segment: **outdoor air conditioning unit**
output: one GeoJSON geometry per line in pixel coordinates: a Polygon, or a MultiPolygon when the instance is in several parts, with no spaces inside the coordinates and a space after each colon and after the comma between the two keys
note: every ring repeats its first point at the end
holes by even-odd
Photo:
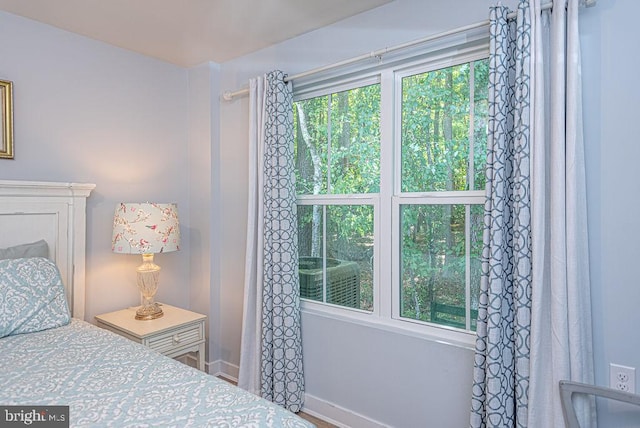
{"type": "MultiPolygon", "coordinates": [[[[326,263],[327,281],[326,302],[347,307],[360,308],[360,269],[356,262],[327,258],[326,263]]],[[[318,301],[323,301],[323,259],[319,257],[300,257],[299,262],[300,291],[301,297],[318,301]]]]}

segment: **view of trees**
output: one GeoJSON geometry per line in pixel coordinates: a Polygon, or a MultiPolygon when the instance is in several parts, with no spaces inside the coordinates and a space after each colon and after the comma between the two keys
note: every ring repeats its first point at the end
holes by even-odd
{"type": "MultiPolygon", "coordinates": [[[[364,193],[377,193],[379,189],[380,147],[380,86],[375,84],[295,103],[294,110],[296,153],[296,186],[298,195],[340,195],[364,193]]],[[[315,204],[311,206],[299,206],[298,215],[300,257],[323,257],[322,236],[326,232],[326,258],[355,261],[360,266],[359,285],[360,302],[356,307],[366,310],[372,310],[373,304],[373,210],[371,205],[325,205],[315,204]]],[[[327,275],[327,282],[331,281],[333,275],[327,275]]]]}
{"type": "Polygon", "coordinates": [[[301,195],[334,194],[375,193],[379,190],[380,146],[380,84],[375,84],[329,95],[296,102],[294,108],[294,119],[296,127],[297,193],[301,195]]]}
{"type": "Polygon", "coordinates": [[[402,192],[409,192],[465,190],[483,190],[485,182],[487,97],[488,85],[488,62],[484,60],[406,77],[402,82],[402,192]]]}
{"type": "MultiPolygon", "coordinates": [[[[485,182],[488,69],[488,61],[478,61],[407,77],[402,81],[402,162],[401,187],[403,192],[445,192],[484,189],[485,182]]],[[[483,205],[435,203],[427,204],[403,205],[401,209],[402,251],[402,268],[401,313],[403,317],[427,321],[434,321],[459,327],[465,327],[466,293],[467,280],[470,288],[470,309],[477,309],[480,275],[480,258],[482,247],[483,205]]]]}
{"type": "MultiPolygon", "coordinates": [[[[395,174],[401,189],[399,218],[401,272],[393,274],[400,275],[401,317],[466,328],[466,317],[477,307],[482,239],[482,202],[467,196],[469,190],[483,190],[485,183],[488,61],[482,60],[409,76],[402,78],[400,117],[400,168],[395,174]],[[445,192],[456,199],[438,198],[433,192],[445,192]]],[[[380,186],[380,84],[376,84],[296,102],[294,107],[297,195],[325,195],[378,194],[380,186]]],[[[341,202],[318,200],[299,204],[299,227],[300,256],[326,258],[357,262],[360,269],[360,309],[371,310],[373,306],[372,275],[374,223],[372,204],[345,197],[341,202]]],[[[327,271],[329,283],[332,274],[327,271]]]]}

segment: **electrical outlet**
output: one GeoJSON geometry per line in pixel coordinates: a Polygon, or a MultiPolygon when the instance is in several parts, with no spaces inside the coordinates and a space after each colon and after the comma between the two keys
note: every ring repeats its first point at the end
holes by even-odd
{"type": "Polygon", "coordinates": [[[626,392],[635,393],[635,368],[620,365],[612,363],[610,365],[610,387],[617,390],[626,392]]]}

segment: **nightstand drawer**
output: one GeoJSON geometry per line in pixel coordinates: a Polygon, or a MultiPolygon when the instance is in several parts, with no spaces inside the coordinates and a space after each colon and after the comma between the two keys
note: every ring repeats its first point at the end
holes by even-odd
{"type": "Polygon", "coordinates": [[[204,341],[204,332],[202,327],[202,323],[195,324],[156,335],[147,339],[147,346],[161,353],[166,353],[182,347],[200,343],[200,342],[204,341]]]}
{"type": "Polygon", "coordinates": [[[135,319],[137,307],[132,307],[118,311],[95,316],[97,325],[152,349],[170,358],[175,358],[190,353],[197,353],[197,368],[205,372],[205,330],[206,316],[198,313],[166,305],[162,305],[164,316],[151,320],[139,320],[135,319]]]}

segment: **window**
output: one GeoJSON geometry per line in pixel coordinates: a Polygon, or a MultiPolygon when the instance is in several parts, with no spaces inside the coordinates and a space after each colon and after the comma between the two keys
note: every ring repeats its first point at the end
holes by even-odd
{"type": "Polygon", "coordinates": [[[373,309],[374,207],[379,190],[380,174],[380,84],[377,83],[296,102],[294,108],[296,170],[296,187],[299,200],[298,213],[301,297],[322,302],[368,311],[373,309]]]}
{"type": "Polygon", "coordinates": [[[459,54],[454,51],[445,58],[424,58],[410,64],[405,61],[355,80],[339,82],[296,94],[294,106],[296,172],[298,204],[301,297],[306,300],[376,316],[394,323],[442,327],[449,331],[474,332],[477,314],[482,244],[488,102],[488,64],[485,48],[471,53],[459,54]]]}
{"type": "Polygon", "coordinates": [[[416,73],[412,71],[399,75],[400,111],[400,139],[401,164],[399,178],[400,190],[396,197],[400,226],[399,252],[400,278],[399,289],[399,317],[475,331],[481,270],[480,259],[482,248],[484,189],[485,180],[488,77],[488,60],[478,60],[440,69],[416,73]]]}

